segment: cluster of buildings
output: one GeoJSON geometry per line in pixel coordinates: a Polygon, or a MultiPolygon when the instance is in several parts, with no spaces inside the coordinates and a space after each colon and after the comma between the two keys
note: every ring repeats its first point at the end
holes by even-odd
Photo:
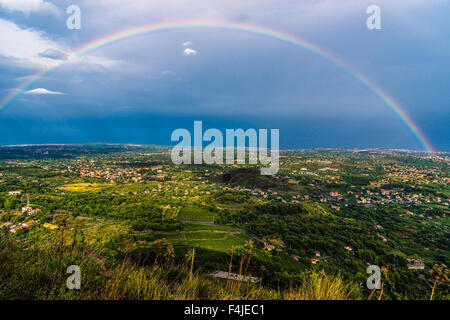
{"type": "MultiPolygon", "coordinates": [[[[40,221],[36,219],[32,219],[25,222],[15,224],[11,222],[7,222],[0,224],[0,228],[5,228],[9,230],[13,234],[20,230],[25,230],[30,228],[34,225],[40,224],[40,221]]],[[[30,204],[28,199],[26,206],[22,207],[20,212],[16,213],[16,215],[28,216],[32,216],[37,214],[41,212],[41,209],[37,208],[33,208],[30,204]]],[[[54,230],[58,229],[58,226],[47,223],[43,223],[42,226],[49,229],[54,230]]],[[[12,195],[21,195],[23,191],[10,191],[9,194],[12,195]]]]}
{"type": "Polygon", "coordinates": [[[115,167],[95,168],[93,161],[88,163],[77,163],[74,165],[70,165],[64,170],[62,172],[74,173],[80,175],[81,177],[100,178],[110,181],[112,183],[119,182],[135,182],[137,183],[145,181],[145,177],[162,179],[168,177],[164,170],[165,166],[161,165],[143,168],[121,167],[115,167]],[[151,171],[153,174],[146,175],[142,173],[145,171],[151,171]]]}
{"type": "Polygon", "coordinates": [[[0,225],[1,228],[6,228],[13,234],[22,229],[27,229],[38,222],[37,220],[30,220],[26,222],[19,224],[16,225],[10,222],[2,223],[4,224],[0,225]]]}
{"type": "Polygon", "coordinates": [[[357,203],[362,204],[411,204],[415,205],[427,203],[441,203],[448,206],[448,199],[443,199],[440,197],[435,197],[425,196],[421,193],[417,193],[411,194],[404,192],[404,189],[398,190],[388,190],[382,189],[376,190],[365,190],[365,195],[357,194],[357,203]]]}
{"type": "MultiPolygon", "coordinates": [[[[28,229],[34,225],[36,225],[40,224],[40,220],[29,220],[29,221],[17,224],[13,224],[12,222],[6,222],[0,225],[0,228],[5,228],[7,229],[13,234],[22,229],[26,230],[27,229],[28,229]]],[[[55,230],[59,228],[57,225],[54,225],[49,223],[45,223],[41,225],[43,226],[43,227],[51,230],[55,230]]]]}

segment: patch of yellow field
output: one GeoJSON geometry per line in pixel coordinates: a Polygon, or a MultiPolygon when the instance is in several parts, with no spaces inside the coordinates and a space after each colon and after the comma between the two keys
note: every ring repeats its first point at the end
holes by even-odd
{"type": "Polygon", "coordinates": [[[60,190],[70,191],[75,192],[91,192],[100,191],[105,187],[113,186],[111,184],[91,183],[78,183],[74,184],[68,184],[57,188],[60,190]]]}

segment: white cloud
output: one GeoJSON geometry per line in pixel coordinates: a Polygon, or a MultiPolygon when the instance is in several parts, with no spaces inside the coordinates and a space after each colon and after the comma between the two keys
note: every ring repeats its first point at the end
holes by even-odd
{"type": "Polygon", "coordinates": [[[96,64],[105,67],[111,67],[117,65],[120,61],[89,55],[85,55],[71,58],[71,52],[63,45],[48,38],[44,32],[32,29],[23,29],[14,23],[10,21],[0,18],[0,37],[1,41],[0,50],[0,56],[12,59],[11,64],[15,64],[22,67],[41,68],[45,69],[59,64],[63,60],[70,60],[70,63],[85,64],[83,65],[96,64]]]}
{"type": "Polygon", "coordinates": [[[187,41],[183,43],[182,42],[182,46],[187,47],[192,46],[193,43],[191,41],[187,41]]]}
{"type": "Polygon", "coordinates": [[[42,67],[49,66],[56,62],[49,59],[38,54],[45,52],[50,48],[63,52],[64,51],[59,44],[47,38],[43,32],[30,29],[22,29],[14,23],[8,20],[0,19],[0,39],[2,39],[2,43],[0,47],[0,55],[9,58],[14,58],[19,64],[26,65],[37,65],[42,67]]]}
{"type": "Polygon", "coordinates": [[[192,55],[196,55],[197,53],[197,51],[193,49],[189,48],[186,48],[183,52],[184,55],[188,56],[192,55]]]}
{"type": "Polygon", "coordinates": [[[51,91],[44,88],[38,88],[24,92],[25,94],[34,95],[63,95],[64,93],[56,91],[51,91]]]}
{"type": "Polygon", "coordinates": [[[0,6],[5,9],[11,12],[17,11],[22,12],[28,15],[32,12],[42,12],[51,13],[56,15],[60,15],[60,10],[54,5],[52,3],[41,0],[0,0],[0,6]]]}

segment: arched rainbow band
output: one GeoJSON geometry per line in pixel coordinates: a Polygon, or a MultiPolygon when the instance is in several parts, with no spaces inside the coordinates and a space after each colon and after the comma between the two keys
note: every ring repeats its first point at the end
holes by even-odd
{"type": "Polygon", "coordinates": [[[433,154],[434,150],[431,144],[418,126],[402,107],[390,96],[373,82],[343,61],[332,54],[307,41],[292,35],[276,30],[261,26],[247,24],[227,21],[177,21],[152,24],[136,27],[109,35],[90,42],[74,52],[68,59],[58,63],[44,71],[37,74],[31,77],[24,83],[9,94],[0,101],[0,110],[2,110],[16,98],[41,78],[62,65],[74,57],[80,56],[107,45],[136,36],[141,35],[172,30],[191,28],[215,28],[247,32],[277,39],[308,50],[332,62],[343,69],[354,78],[361,83],[371,91],[385,104],[391,109],[394,113],[406,126],[415,137],[421,145],[429,154],[433,154]]]}

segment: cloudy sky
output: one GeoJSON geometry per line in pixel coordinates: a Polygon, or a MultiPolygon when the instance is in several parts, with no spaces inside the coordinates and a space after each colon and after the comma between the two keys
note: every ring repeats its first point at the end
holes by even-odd
{"type": "Polygon", "coordinates": [[[382,0],[376,1],[354,0],[127,0],[0,0],[0,96],[4,97],[33,75],[67,59],[64,64],[48,73],[0,111],[0,144],[46,143],[111,142],[170,144],[170,133],[178,127],[193,128],[193,120],[203,120],[204,128],[279,128],[281,148],[341,147],[422,148],[417,140],[391,110],[370,91],[341,68],[315,53],[272,38],[245,32],[210,28],[189,28],[144,35],[120,41],[76,57],[71,56],[83,45],[107,35],[135,27],[156,23],[189,20],[234,21],[278,30],[309,41],[338,57],[369,78],[397,101],[415,121],[438,150],[450,150],[450,41],[450,0],[382,0]],[[381,7],[381,30],[368,30],[366,9],[371,3],[381,7]],[[70,30],[66,27],[67,9],[71,4],[81,7],[81,30],[70,30]]]}

